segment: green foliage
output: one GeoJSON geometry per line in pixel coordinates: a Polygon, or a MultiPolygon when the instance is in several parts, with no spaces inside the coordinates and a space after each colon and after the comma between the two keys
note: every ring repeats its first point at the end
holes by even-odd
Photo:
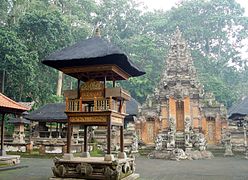
{"type": "MultiPolygon", "coordinates": [[[[57,76],[57,71],[41,64],[41,60],[50,53],[69,45],[74,42],[92,36],[95,26],[100,24],[102,37],[107,38],[122,49],[134,63],[146,71],[146,75],[131,79],[127,82],[120,82],[124,87],[131,92],[132,96],[142,103],[153,90],[159,80],[161,72],[165,67],[165,59],[171,35],[178,26],[189,44],[200,81],[205,87],[205,91],[213,91],[218,100],[224,103],[228,106],[239,97],[248,93],[247,78],[248,73],[247,66],[242,59],[239,49],[242,45],[242,40],[248,38],[248,18],[244,16],[244,11],[235,0],[211,0],[207,1],[201,0],[189,0],[183,1],[175,7],[168,11],[142,12],[140,5],[133,0],[102,0],[98,1],[84,0],[57,0],[53,1],[43,0],[7,0],[2,0],[0,4],[0,77],[3,71],[7,72],[5,90],[7,95],[17,100],[24,100],[26,96],[30,96],[40,105],[50,102],[57,102],[63,100],[55,95],[57,76]]],[[[76,86],[76,82],[72,77],[64,76],[63,88],[67,89],[76,86]]]]}
{"type": "Polygon", "coordinates": [[[37,64],[34,63],[37,59],[37,53],[33,51],[28,51],[28,49],[23,42],[20,40],[15,32],[11,31],[1,28],[0,31],[0,45],[1,49],[0,58],[0,72],[6,71],[6,87],[5,89],[8,95],[19,101],[26,97],[31,91],[33,87],[35,80],[36,76],[37,64]]]}

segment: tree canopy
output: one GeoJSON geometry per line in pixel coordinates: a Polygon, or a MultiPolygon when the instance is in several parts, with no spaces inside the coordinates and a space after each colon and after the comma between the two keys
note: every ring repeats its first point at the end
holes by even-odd
{"type": "MultiPolygon", "coordinates": [[[[45,0],[8,0],[0,1],[0,81],[6,94],[16,100],[24,100],[28,95],[40,105],[60,99],[56,97],[57,70],[46,67],[40,63],[43,58],[52,52],[79,40],[92,36],[95,26],[101,26],[101,35],[118,46],[139,66],[147,72],[145,76],[134,78],[127,82],[120,82],[125,88],[131,92],[132,96],[142,103],[153,90],[159,80],[161,72],[164,66],[171,35],[178,26],[189,44],[200,81],[204,86],[206,91],[214,92],[217,100],[229,106],[239,98],[248,94],[247,81],[248,70],[247,63],[243,58],[240,50],[243,46],[243,41],[248,39],[248,17],[244,16],[244,9],[234,0],[187,0],[183,1],[168,11],[145,11],[140,4],[133,0],[102,0],[98,1],[86,0],[55,0],[51,1],[45,0]]],[[[74,79],[64,75],[63,89],[75,86],[74,79]]]]}

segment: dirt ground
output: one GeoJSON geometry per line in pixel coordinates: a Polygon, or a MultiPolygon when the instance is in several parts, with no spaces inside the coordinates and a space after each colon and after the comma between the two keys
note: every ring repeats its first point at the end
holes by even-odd
{"type": "MultiPolygon", "coordinates": [[[[136,172],[140,174],[140,179],[149,180],[214,180],[248,180],[248,160],[243,159],[242,157],[222,158],[215,158],[211,160],[179,161],[169,161],[154,159],[148,159],[144,157],[140,157],[136,159],[136,172]]],[[[21,165],[26,165],[29,167],[25,168],[12,170],[0,171],[0,180],[42,180],[49,179],[52,175],[51,167],[53,163],[52,159],[25,158],[21,158],[21,165]]]]}

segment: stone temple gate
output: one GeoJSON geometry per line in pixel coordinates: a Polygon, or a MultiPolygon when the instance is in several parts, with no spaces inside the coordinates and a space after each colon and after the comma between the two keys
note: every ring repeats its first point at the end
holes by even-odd
{"type": "Polygon", "coordinates": [[[148,96],[146,102],[142,105],[140,114],[136,123],[136,127],[140,140],[147,144],[154,144],[158,140],[158,136],[161,135],[163,140],[162,146],[169,148],[181,147],[183,149],[192,147],[195,145],[199,145],[199,140],[200,138],[205,147],[206,143],[215,145],[221,143],[221,137],[222,129],[226,127],[226,112],[224,106],[216,101],[212,93],[204,93],[203,87],[197,79],[196,71],[188,46],[179,29],[177,29],[171,39],[169,52],[165,63],[165,67],[161,75],[160,81],[155,89],[153,94],[148,96]]]}

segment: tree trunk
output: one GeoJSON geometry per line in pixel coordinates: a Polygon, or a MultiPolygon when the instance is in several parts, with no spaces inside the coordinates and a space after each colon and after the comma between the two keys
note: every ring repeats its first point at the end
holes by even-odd
{"type": "Polygon", "coordinates": [[[62,92],[62,86],[63,76],[63,72],[59,71],[58,74],[57,88],[56,96],[57,94],[57,96],[61,96],[62,92]]]}
{"type": "Polygon", "coordinates": [[[5,70],[3,70],[1,80],[1,93],[5,93],[4,92],[5,86],[4,88],[5,84],[5,70]]]}

